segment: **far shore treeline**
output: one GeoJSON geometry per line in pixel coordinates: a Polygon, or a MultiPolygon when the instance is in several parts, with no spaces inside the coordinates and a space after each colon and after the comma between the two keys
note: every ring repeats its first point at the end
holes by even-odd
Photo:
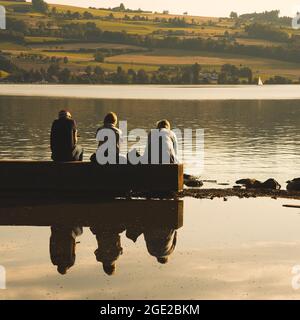
{"type": "MultiPolygon", "coordinates": [[[[196,63],[190,63],[188,57],[185,64],[157,64],[156,69],[139,61],[133,68],[128,64],[115,62],[113,71],[110,58],[127,55],[154,55],[159,50],[169,50],[169,52],[186,52],[186,56],[204,52],[211,55],[241,57],[252,59],[271,59],[295,64],[295,69],[300,69],[300,33],[291,28],[291,17],[279,17],[280,11],[275,11],[242,15],[232,12],[229,18],[222,18],[211,20],[202,20],[188,15],[178,16],[171,15],[166,11],[160,14],[128,9],[122,4],[118,7],[109,9],[81,8],[53,5],[49,5],[42,0],[34,0],[30,3],[19,1],[1,2],[7,7],[7,30],[0,30],[0,82],[43,83],[66,83],[167,84],[208,84],[212,83],[227,84],[248,84],[257,83],[258,75],[252,67],[241,63],[225,63],[218,65],[209,65],[200,61],[196,63]],[[121,45],[117,48],[90,46],[90,43],[121,45]],[[81,48],[62,49],[63,45],[81,43],[81,48]],[[153,28],[152,32],[145,33],[143,27],[153,28]],[[207,36],[206,31],[215,32],[216,36],[207,36]],[[125,25],[129,30],[122,30],[125,25]],[[133,26],[137,31],[133,32],[133,26]],[[39,48],[47,45],[47,48],[39,48]],[[221,28],[224,32],[220,33],[221,28]]],[[[291,78],[285,74],[271,73],[265,76],[266,83],[299,83],[300,77],[296,70],[291,78]]]]}

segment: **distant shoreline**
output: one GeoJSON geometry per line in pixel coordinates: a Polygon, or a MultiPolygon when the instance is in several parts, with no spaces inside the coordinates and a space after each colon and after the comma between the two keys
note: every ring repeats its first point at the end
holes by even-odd
{"type": "Polygon", "coordinates": [[[202,85],[198,86],[194,85],[117,85],[75,85],[71,84],[67,85],[45,84],[0,84],[0,96],[13,96],[59,98],[96,99],[100,99],[155,100],[227,100],[300,100],[300,85],[268,85],[264,86],[248,85],[202,85]]]}

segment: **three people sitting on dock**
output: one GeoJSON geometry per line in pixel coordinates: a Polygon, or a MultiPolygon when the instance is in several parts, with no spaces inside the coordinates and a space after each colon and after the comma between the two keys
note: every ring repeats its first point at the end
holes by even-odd
{"type": "Polygon", "coordinates": [[[61,110],[58,115],[58,119],[54,120],[53,124],[52,124],[50,141],[52,154],[52,160],[60,162],[69,161],[83,161],[83,151],[82,147],[77,144],[77,129],[76,122],[72,118],[71,113],[65,110],[61,110]]]}
{"type": "MultiPolygon", "coordinates": [[[[138,150],[134,149],[130,151],[127,155],[120,154],[120,145],[122,141],[122,131],[117,127],[118,121],[117,115],[113,112],[109,112],[104,118],[103,125],[97,130],[96,139],[98,142],[98,147],[97,152],[92,155],[90,160],[101,165],[108,164],[127,164],[128,162],[132,164],[165,164],[178,163],[177,155],[178,143],[176,135],[171,129],[170,122],[166,119],[158,121],[155,129],[152,129],[148,135],[145,150],[143,155],[139,154],[138,150]]],[[[51,132],[51,143],[52,159],[55,161],[83,161],[83,149],[77,143],[77,129],[76,124],[71,115],[68,111],[63,110],[59,112],[59,118],[53,122],[51,132]]]]}

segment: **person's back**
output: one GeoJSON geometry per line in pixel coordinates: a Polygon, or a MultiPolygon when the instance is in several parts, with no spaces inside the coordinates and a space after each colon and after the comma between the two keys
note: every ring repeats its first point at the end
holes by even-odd
{"type": "Polygon", "coordinates": [[[119,163],[120,157],[122,157],[120,154],[120,143],[122,140],[122,132],[117,126],[118,119],[116,114],[113,112],[109,112],[104,118],[103,125],[97,129],[96,137],[102,136],[98,142],[98,152],[100,147],[104,147],[101,153],[101,157],[103,157],[103,163],[98,161],[96,153],[92,155],[90,159],[93,162],[97,162],[101,164],[106,164],[109,158],[113,160],[113,162],[119,163]],[[114,139],[109,139],[109,137],[114,139]]]}
{"type": "Polygon", "coordinates": [[[82,148],[76,145],[77,141],[77,129],[75,121],[71,117],[70,113],[65,111],[60,111],[58,119],[54,120],[51,130],[51,143],[52,159],[55,161],[81,161],[83,153],[82,148]]]}
{"type": "Polygon", "coordinates": [[[51,226],[50,247],[50,257],[52,264],[56,266],[59,273],[64,274],[75,264],[76,254],[75,255],[76,241],[76,237],[82,235],[83,231],[82,227],[76,226],[78,227],[65,226],[55,225],[51,226]]]}
{"type": "Polygon", "coordinates": [[[145,152],[144,156],[148,161],[148,163],[157,164],[161,164],[178,163],[177,154],[177,148],[178,144],[176,135],[171,129],[170,124],[168,120],[162,120],[157,123],[157,129],[151,130],[148,136],[147,146],[145,152]],[[155,145],[151,144],[155,143],[155,145]]]}
{"type": "Polygon", "coordinates": [[[152,229],[151,228],[144,231],[144,236],[146,244],[147,249],[150,255],[156,257],[158,262],[162,263],[166,263],[168,261],[168,257],[174,252],[176,246],[177,238],[177,231],[173,229],[162,228],[158,228],[152,229]]]}

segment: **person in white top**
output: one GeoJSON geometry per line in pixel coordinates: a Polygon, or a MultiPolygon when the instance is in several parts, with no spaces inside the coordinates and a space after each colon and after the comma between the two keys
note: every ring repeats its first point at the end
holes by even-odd
{"type": "Polygon", "coordinates": [[[175,133],[171,130],[171,126],[168,120],[164,119],[157,122],[157,129],[153,130],[149,133],[148,138],[146,149],[144,154],[144,158],[148,161],[149,164],[165,164],[178,163],[177,155],[178,143],[175,133]]]}

